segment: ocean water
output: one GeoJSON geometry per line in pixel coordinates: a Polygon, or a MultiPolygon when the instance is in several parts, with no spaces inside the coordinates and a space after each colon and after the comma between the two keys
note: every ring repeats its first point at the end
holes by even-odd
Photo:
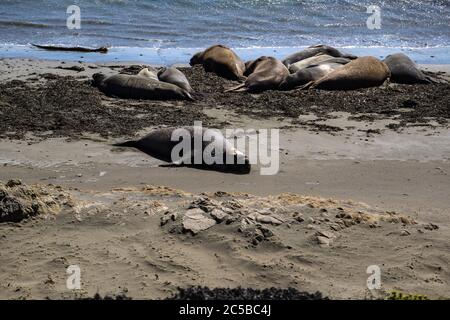
{"type": "Polygon", "coordinates": [[[420,63],[450,63],[450,0],[400,0],[396,1],[368,0],[159,0],[0,0],[0,57],[12,57],[16,56],[55,59],[67,59],[97,61],[119,60],[138,61],[161,64],[187,63],[192,53],[213,44],[221,43],[236,49],[246,59],[265,53],[279,57],[309,45],[321,43],[332,45],[357,54],[372,54],[380,57],[400,50],[408,52],[420,63]],[[31,48],[31,43],[94,47],[107,46],[111,48],[108,55],[49,52],[31,48]],[[65,11],[69,5],[78,5],[81,11],[81,29],[67,29],[66,21],[70,14],[65,11]],[[370,30],[365,23],[371,14],[366,11],[369,5],[380,6],[381,28],[370,30]]]}

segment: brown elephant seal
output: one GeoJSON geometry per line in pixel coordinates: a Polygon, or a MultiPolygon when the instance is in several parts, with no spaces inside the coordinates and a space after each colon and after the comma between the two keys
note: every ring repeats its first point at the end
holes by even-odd
{"type": "Polygon", "coordinates": [[[194,92],[193,91],[186,76],[179,70],[177,68],[171,67],[164,67],[158,71],[157,76],[159,80],[164,82],[169,83],[176,85],[186,91],[190,93],[194,92]]]}
{"type": "Polygon", "coordinates": [[[402,53],[397,53],[387,56],[383,61],[389,68],[391,72],[391,81],[396,83],[407,84],[426,84],[434,82],[440,82],[428,75],[425,75],[410,58],[406,55],[402,53]]]}
{"type": "Polygon", "coordinates": [[[286,79],[281,82],[279,88],[281,90],[290,90],[295,88],[300,87],[312,81],[316,81],[343,66],[343,64],[337,63],[329,63],[325,62],[317,65],[312,65],[306,68],[301,69],[294,73],[287,76],[286,79]]]}
{"type": "Polygon", "coordinates": [[[318,80],[307,84],[302,88],[311,88],[329,90],[350,90],[377,86],[381,85],[390,78],[390,70],[386,64],[374,57],[367,56],[358,58],[339,68],[330,73],[318,80]]]}
{"type": "Polygon", "coordinates": [[[213,72],[222,77],[232,80],[245,80],[244,74],[245,70],[245,63],[229,48],[222,45],[214,45],[201,52],[196,53],[190,60],[190,65],[202,64],[206,72],[213,72]]]}
{"type": "Polygon", "coordinates": [[[329,55],[323,54],[319,54],[321,55],[314,56],[297,62],[289,66],[289,69],[290,73],[294,73],[300,70],[308,67],[313,65],[317,65],[323,63],[333,63],[346,64],[350,62],[351,60],[347,58],[338,57],[334,57],[329,55]]]}
{"type": "Polygon", "coordinates": [[[108,77],[100,73],[93,74],[94,86],[98,87],[101,91],[108,95],[116,96],[122,98],[124,98],[158,100],[194,100],[188,92],[175,85],[156,80],[140,75],[135,75],[119,74],[108,77]]]}
{"type": "Polygon", "coordinates": [[[299,52],[290,55],[281,61],[288,67],[292,64],[305,59],[321,54],[326,54],[335,57],[340,57],[347,58],[352,60],[358,58],[351,54],[342,53],[337,49],[330,46],[324,45],[318,44],[320,45],[314,45],[307,48],[299,52]]]}
{"type": "Polygon", "coordinates": [[[133,147],[153,157],[166,162],[187,166],[210,169],[225,172],[229,172],[242,174],[246,174],[250,172],[251,166],[248,159],[243,153],[238,150],[224,137],[220,131],[200,127],[188,126],[178,128],[174,127],[158,129],[153,131],[139,140],[120,143],[113,145],[120,147],[133,147]],[[212,151],[211,146],[217,147],[223,153],[216,156],[221,160],[215,161],[209,160],[203,156],[206,148],[212,151]],[[185,143],[190,146],[189,150],[184,155],[181,151],[179,147],[183,139],[189,139],[185,143]],[[197,140],[202,142],[197,144],[197,140]],[[208,137],[204,137],[207,133],[208,137]],[[182,130],[177,132],[178,129],[182,130]]]}
{"type": "Polygon", "coordinates": [[[289,75],[289,71],[281,61],[273,57],[263,56],[246,64],[247,67],[244,75],[248,77],[244,83],[235,87],[225,91],[226,92],[235,91],[239,91],[260,92],[266,90],[270,90],[277,89],[282,81],[289,75]]]}

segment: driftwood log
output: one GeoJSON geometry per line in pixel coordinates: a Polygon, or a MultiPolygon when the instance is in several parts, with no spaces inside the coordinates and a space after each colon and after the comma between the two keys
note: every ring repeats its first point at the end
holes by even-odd
{"type": "Polygon", "coordinates": [[[54,46],[50,45],[45,45],[31,44],[35,47],[46,50],[59,51],[66,51],[87,52],[95,52],[106,53],[108,52],[108,48],[104,47],[95,48],[77,47],[54,46]]]}

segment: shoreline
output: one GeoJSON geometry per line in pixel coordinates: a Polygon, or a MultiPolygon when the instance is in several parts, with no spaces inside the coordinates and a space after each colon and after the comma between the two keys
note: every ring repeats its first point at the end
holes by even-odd
{"type": "MultiPolygon", "coordinates": [[[[5,58],[13,59],[16,58],[25,59],[79,61],[95,63],[112,63],[116,62],[127,63],[131,62],[138,63],[144,63],[154,65],[184,65],[188,64],[190,57],[197,52],[205,48],[157,48],[135,47],[111,47],[107,54],[97,53],[65,52],[61,51],[49,51],[36,48],[30,45],[0,45],[0,59],[5,58]]],[[[335,48],[341,49],[345,52],[351,53],[359,56],[370,55],[381,58],[393,53],[402,52],[408,55],[418,64],[450,64],[450,47],[422,47],[418,48],[398,47],[356,47],[348,46],[338,47],[335,48]]],[[[264,47],[232,48],[243,60],[250,60],[264,55],[273,56],[280,59],[290,54],[304,49],[307,46],[295,46],[291,47],[264,47]]]]}

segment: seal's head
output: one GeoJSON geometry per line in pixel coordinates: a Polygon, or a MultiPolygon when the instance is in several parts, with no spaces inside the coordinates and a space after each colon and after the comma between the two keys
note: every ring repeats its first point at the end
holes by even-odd
{"type": "Polygon", "coordinates": [[[203,52],[199,52],[195,54],[190,60],[190,65],[192,66],[197,64],[201,64],[202,62],[202,56],[203,52]]]}
{"type": "Polygon", "coordinates": [[[284,79],[280,84],[278,88],[278,89],[283,91],[288,90],[290,90],[294,88],[295,86],[295,82],[291,76],[290,74],[289,76],[284,79]]]}
{"type": "Polygon", "coordinates": [[[158,70],[157,75],[158,77],[166,71],[168,69],[166,67],[162,67],[158,70]]]}
{"type": "Polygon", "coordinates": [[[102,83],[105,78],[106,80],[106,76],[104,74],[100,73],[96,73],[94,74],[93,75],[93,85],[97,87],[99,87],[102,83]]]}
{"type": "Polygon", "coordinates": [[[245,64],[246,69],[244,73],[244,76],[248,76],[253,73],[257,66],[262,62],[269,59],[271,57],[264,56],[262,56],[255,60],[253,60],[247,61],[245,64]]]}

